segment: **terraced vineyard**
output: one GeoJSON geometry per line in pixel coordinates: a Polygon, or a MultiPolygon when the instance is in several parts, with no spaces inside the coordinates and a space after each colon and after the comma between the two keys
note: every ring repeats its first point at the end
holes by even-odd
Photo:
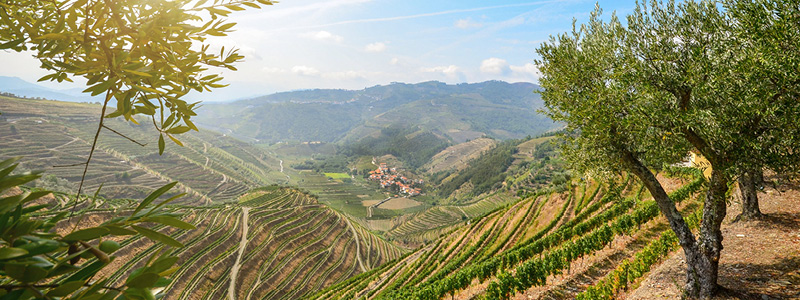
{"type": "MultiPolygon", "coordinates": [[[[148,192],[171,181],[180,181],[179,189],[190,194],[183,201],[187,203],[206,204],[214,202],[234,201],[241,194],[252,188],[273,183],[286,178],[278,171],[279,162],[250,145],[225,136],[206,131],[185,134],[180,137],[185,147],[170,145],[164,155],[158,155],[155,140],[157,133],[149,126],[140,126],[114,119],[107,122],[108,126],[142,143],[151,144],[143,147],[109,131],[103,131],[98,142],[98,147],[86,177],[86,191],[91,194],[102,185],[101,195],[107,198],[141,198],[148,192]]],[[[0,159],[18,156],[23,156],[21,168],[32,170],[44,170],[47,177],[38,181],[37,185],[61,191],[74,193],[83,171],[82,164],[89,151],[99,111],[98,105],[0,97],[0,110],[3,114],[3,119],[0,123],[0,159]]]]}
{"type": "MultiPolygon", "coordinates": [[[[319,290],[371,269],[401,256],[403,251],[348,220],[340,214],[317,202],[315,197],[292,188],[271,186],[254,190],[239,198],[240,202],[198,207],[172,206],[172,210],[183,215],[185,221],[197,226],[196,230],[162,231],[173,236],[186,246],[177,250],[179,269],[172,275],[173,281],[165,290],[167,299],[300,299],[319,290]]],[[[119,256],[110,268],[119,270],[111,274],[104,274],[117,283],[128,276],[122,276],[140,266],[160,248],[149,240],[137,236],[119,241],[123,247],[117,252],[119,256]]],[[[82,210],[88,222],[101,222],[127,210],[116,205],[96,209],[90,208],[82,210]]]]}
{"type": "MultiPolygon", "coordinates": [[[[666,253],[677,247],[676,241],[654,203],[643,188],[630,177],[625,177],[620,184],[605,185],[601,187],[595,183],[569,188],[563,193],[541,192],[471,219],[467,226],[453,227],[436,239],[398,260],[317,293],[314,299],[438,299],[442,298],[475,299],[541,298],[548,299],[580,298],[591,299],[608,296],[622,290],[647,270],[666,253]]],[[[690,200],[702,187],[704,178],[694,169],[670,172],[674,177],[659,177],[670,189],[672,199],[679,203],[683,213],[689,216],[690,223],[696,221],[698,202],[690,200]]]]}

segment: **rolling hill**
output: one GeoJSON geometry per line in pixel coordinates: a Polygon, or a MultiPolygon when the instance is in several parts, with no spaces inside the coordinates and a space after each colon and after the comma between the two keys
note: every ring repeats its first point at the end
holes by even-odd
{"type": "Polygon", "coordinates": [[[539,87],[530,83],[509,83],[498,81],[489,81],[480,83],[451,85],[435,81],[415,84],[396,83],[359,90],[310,90],[281,93],[229,103],[209,103],[204,106],[198,117],[198,123],[211,128],[262,142],[297,141],[352,142],[377,133],[382,129],[391,125],[419,128],[457,143],[487,135],[501,139],[516,138],[541,134],[557,127],[551,120],[535,111],[543,106],[541,99],[533,92],[539,87]]]}
{"type": "MultiPolygon", "coordinates": [[[[151,228],[172,236],[186,247],[176,249],[179,269],[172,275],[173,281],[165,290],[166,299],[299,299],[397,258],[407,251],[374,234],[345,214],[317,201],[317,196],[296,188],[273,185],[286,178],[280,168],[280,162],[265,151],[227,136],[207,131],[182,135],[183,148],[171,144],[161,157],[151,141],[157,135],[148,127],[111,119],[106,125],[147,146],[140,146],[109,131],[102,132],[86,181],[86,195],[100,189],[98,198],[83,196],[78,202],[73,195],[83,167],[67,166],[83,161],[88,153],[100,106],[92,104],[0,97],[0,159],[22,155],[20,170],[45,170],[45,176],[26,189],[51,188],[57,190],[48,202],[55,211],[74,209],[80,218],[78,228],[96,226],[109,219],[130,213],[149,192],[171,181],[179,181],[178,189],[166,195],[171,196],[181,191],[189,194],[165,207],[169,212],[194,225],[194,230],[169,229],[156,225],[151,228]]],[[[118,258],[102,275],[111,277],[110,283],[118,283],[163,246],[139,235],[115,238],[123,246],[116,254],[118,258]]],[[[59,230],[67,230],[75,224],[60,224],[59,230]]]]}
{"type": "Polygon", "coordinates": [[[0,93],[12,94],[20,97],[33,98],[41,98],[53,100],[76,102],[100,102],[104,99],[100,96],[92,96],[82,93],[82,88],[69,89],[65,90],[58,90],[49,88],[33,83],[31,83],[17,77],[0,76],[0,93]]]}
{"type": "MultiPolygon", "coordinates": [[[[88,227],[133,209],[137,198],[169,181],[178,181],[189,197],[167,209],[197,227],[196,231],[153,227],[187,245],[177,250],[180,266],[166,290],[166,299],[438,299],[445,297],[499,299],[522,295],[548,299],[571,298],[607,290],[609,285],[618,290],[622,273],[626,284],[640,275],[628,273],[630,265],[644,271],[676,246],[669,230],[642,186],[629,176],[622,176],[614,183],[570,180],[549,141],[553,136],[502,141],[482,139],[448,147],[419,165],[437,191],[444,191],[447,195],[431,198],[433,202],[407,209],[375,208],[370,215],[360,199],[379,199],[381,193],[321,175],[281,169],[283,162],[264,148],[208,131],[181,136],[186,147],[170,146],[163,156],[158,156],[152,146],[141,147],[108,131],[103,135],[87,180],[89,192],[102,186],[99,199],[84,199],[79,203],[64,193],[56,193],[50,203],[57,208],[76,206],[88,227]],[[319,196],[296,188],[278,186],[289,174],[301,185],[319,196]]],[[[52,166],[79,163],[87,152],[99,107],[95,105],[0,97],[0,134],[8,139],[0,140],[0,158],[23,155],[22,166],[27,170],[45,169],[47,175],[35,185],[72,192],[82,169],[52,166]]],[[[157,250],[158,246],[138,235],[117,240],[123,245],[114,266],[118,271],[103,273],[117,282],[157,250]]],[[[693,215],[699,205],[690,196],[702,186],[703,178],[690,171],[676,171],[662,177],[685,214],[693,215]]],[[[112,120],[109,126],[140,142],[150,142],[156,134],[143,126],[112,120]]],[[[352,143],[379,147],[387,129],[404,127],[386,125],[376,134],[352,143]]],[[[418,129],[393,135],[411,141],[418,137],[435,137],[434,132],[418,129]]]]}

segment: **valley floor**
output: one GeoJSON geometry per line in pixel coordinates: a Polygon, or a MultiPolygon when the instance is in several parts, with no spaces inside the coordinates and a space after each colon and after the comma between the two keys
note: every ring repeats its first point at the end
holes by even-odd
{"type": "MultiPolygon", "coordinates": [[[[763,193],[759,193],[761,211],[766,214],[766,219],[746,222],[731,222],[740,212],[740,204],[735,199],[729,208],[726,220],[723,224],[724,248],[720,262],[720,274],[719,283],[727,289],[724,294],[713,299],[800,299],[800,185],[796,182],[779,186],[767,186],[763,193]]],[[[680,250],[675,252],[663,263],[654,269],[640,284],[640,288],[618,298],[627,299],[680,299],[681,290],[685,275],[684,253],[680,250]]]]}

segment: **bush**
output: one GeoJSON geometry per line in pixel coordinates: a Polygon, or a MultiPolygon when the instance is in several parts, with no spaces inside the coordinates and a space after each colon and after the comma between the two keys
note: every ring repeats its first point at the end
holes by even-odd
{"type": "Polygon", "coordinates": [[[49,211],[50,205],[43,204],[43,197],[52,192],[44,190],[24,192],[19,187],[40,177],[39,173],[10,174],[17,168],[16,158],[0,162],[0,271],[0,283],[4,288],[0,290],[0,299],[113,299],[121,295],[123,299],[154,299],[162,296],[153,294],[153,289],[166,286],[171,282],[167,277],[178,258],[166,251],[151,259],[148,264],[130,273],[123,286],[111,287],[108,280],[97,275],[115,259],[110,253],[116,250],[113,244],[104,239],[111,236],[143,235],[163,245],[174,247],[183,247],[180,243],[168,236],[140,225],[147,222],[154,222],[182,229],[193,229],[193,226],[165,213],[161,213],[159,208],[183,195],[178,195],[156,205],[150,205],[159,197],[173,187],[177,183],[170,183],[156,190],[143,200],[130,216],[114,218],[98,226],[73,231],[63,236],[53,230],[67,215],[69,211],[49,211]]]}

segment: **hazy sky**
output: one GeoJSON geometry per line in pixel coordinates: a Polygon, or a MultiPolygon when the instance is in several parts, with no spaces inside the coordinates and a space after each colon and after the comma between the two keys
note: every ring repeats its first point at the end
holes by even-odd
{"type": "MultiPolygon", "coordinates": [[[[317,1],[303,0],[285,0],[272,6],[232,14],[230,20],[238,23],[236,31],[224,38],[211,40],[215,45],[236,46],[247,58],[238,65],[239,72],[213,71],[222,73],[231,87],[191,96],[192,100],[214,101],[235,99],[289,90],[313,88],[334,88],[357,89],[396,81],[412,83],[434,80],[450,83],[477,82],[493,79],[515,82],[520,81],[536,82],[538,74],[533,62],[537,46],[551,35],[571,30],[572,18],[584,23],[595,6],[595,1],[522,1],[340,0],[317,1]]],[[[0,52],[0,75],[15,76],[34,82],[45,73],[38,68],[39,64],[26,53],[0,52]]],[[[623,16],[631,11],[634,1],[599,1],[608,16],[613,9],[623,16]]],[[[45,84],[50,87],[63,88],[77,87],[45,84]]]]}

